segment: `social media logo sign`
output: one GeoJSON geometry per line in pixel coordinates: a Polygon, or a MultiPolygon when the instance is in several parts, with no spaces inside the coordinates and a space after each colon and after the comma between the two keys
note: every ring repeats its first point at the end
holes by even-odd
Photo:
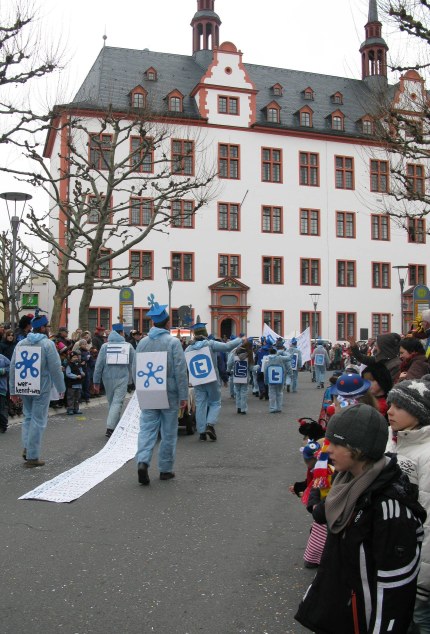
{"type": "Polygon", "coordinates": [[[41,367],[41,348],[36,346],[23,346],[16,346],[15,359],[15,393],[22,395],[35,396],[40,394],[41,383],[40,379],[41,367]]]}
{"type": "Polygon", "coordinates": [[[296,353],[292,355],[291,360],[291,369],[294,370],[298,369],[298,354],[296,353]]]}
{"type": "Polygon", "coordinates": [[[282,366],[272,365],[273,366],[268,366],[267,371],[268,381],[269,385],[283,385],[284,381],[284,372],[282,366]]]}
{"type": "Polygon", "coordinates": [[[234,362],[233,381],[235,383],[247,383],[248,375],[248,364],[247,360],[237,360],[234,362]]]}
{"type": "Polygon", "coordinates": [[[146,352],[145,351],[136,353],[136,374],[135,381],[137,396],[141,409],[169,409],[169,404],[167,392],[167,352],[146,352]]]}
{"type": "Polygon", "coordinates": [[[208,352],[198,350],[186,352],[186,357],[189,373],[189,377],[191,385],[196,385],[209,383],[217,380],[215,369],[212,360],[209,349],[208,352]]]}

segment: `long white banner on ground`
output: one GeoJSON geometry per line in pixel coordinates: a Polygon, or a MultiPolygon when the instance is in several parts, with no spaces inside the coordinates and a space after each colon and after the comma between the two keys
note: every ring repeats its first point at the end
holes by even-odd
{"type": "Polygon", "coordinates": [[[137,439],[139,428],[140,408],[135,392],[109,441],[101,451],[71,469],[48,481],[18,499],[34,499],[61,503],[72,502],[111,475],[135,456],[137,448],[137,439]]]}

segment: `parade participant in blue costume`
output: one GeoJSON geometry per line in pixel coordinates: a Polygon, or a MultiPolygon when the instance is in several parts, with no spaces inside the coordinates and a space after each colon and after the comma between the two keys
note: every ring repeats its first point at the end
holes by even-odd
{"type": "Polygon", "coordinates": [[[270,348],[265,367],[264,375],[265,383],[268,387],[269,401],[269,413],[281,413],[283,404],[283,392],[285,380],[287,376],[291,376],[291,366],[289,357],[279,354],[276,348],[270,348]]]}
{"type": "Polygon", "coordinates": [[[54,343],[48,337],[48,318],[37,309],[31,323],[33,330],[23,339],[17,343],[12,357],[10,369],[10,389],[11,399],[15,402],[19,400],[18,394],[22,398],[24,418],[22,428],[23,457],[26,461],[24,466],[29,468],[43,466],[45,462],[40,457],[42,439],[47,423],[51,389],[52,383],[60,394],[65,392],[64,377],[59,356],[54,343]],[[33,377],[37,374],[38,368],[35,361],[32,367],[23,367],[24,360],[32,361],[34,353],[29,356],[25,349],[31,347],[40,349],[40,374],[37,378],[38,383],[40,378],[39,387],[34,390],[34,394],[25,394],[16,390],[16,379],[22,378],[23,372],[28,369],[33,377]]]}
{"type": "Polygon", "coordinates": [[[124,327],[122,323],[117,323],[112,326],[112,331],[108,337],[108,341],[101,346],[96,363],[93,377],[94,393],[98,394],[100,390],[100,384],[102,381],[105,391],[109,406],[105,436],[109,438],[115,429],[121,417],[122,408],[127,391],[127,386],[133,382],[132,370],[135,352],[133,347],[129,343],[125,341],[124,332],[124,327]]]}
{"type": "MultiPolygon", "coordinates": [[[[292,369],[292,379],[291,390],[293,393],[297,393],[298,382],[298,378],[299,372],[303,364],[301,351],[297,347],[298,342],[296,338],[293,337],[291,340],[289,349],[291,365],[292,369]]],[[[290,391],[288,385],[287,387],[287,391],[290,391]]]]}
{"type": "MultiPolygon", "coordinates": [[[[150,309],[146,315],[151,318],[154,325],[150,330],[148,336],[141,340],[136,349],[136,354],[156,352],[167,352],[166,385],[168,403],[169,407],[164,409],[142,409],[140,420],[140,429],[138,439],[138,447],[136,456],[138,467],[138,482],[143,485],[149,485],[150,481],[148,470],[151,463],[152,454],[160,431],[161,435],[161,441],[158,454],[158,463],[160,474],[160,480],[169,480],[175,477],[173,470],[175,460],[178,429],[178,410],[187,406],[188,400],[188,381],[187,368],[183,349],[179,338],[171,336],[168,327],[170,318],[165,305],[159,305],[155,300],[154,295],[148,297],[150,309]]],[[[136,375],[136,367],[133,371],[136,388],[139,391],[139,384],[136,375]]]]}
{"type": "MultiPolygon", "coordinates": [[[[194,337],[193,342],[187,347],[187,353],[195,351],[199,351],[203,354],[209,354],[209,365],[215,368],[215,374],[214,379],[209,382],[201,383],[194,383],[196,407],[196,420],[200,441],[206,441],[208,437],[210,441],[217,441],[217,436],[215,427],[218,422],[221,406],[221,393],[217,369],[216,354],[219,351],[227,352],[237,348],[238,345],[247,341],[246,337],[238,337],[226,343],[210,339],[209,341],[205,323],[198,322],[191,326],[194,337]]],[[[189,374],[194,374],[191,370],[189,374]]]]}

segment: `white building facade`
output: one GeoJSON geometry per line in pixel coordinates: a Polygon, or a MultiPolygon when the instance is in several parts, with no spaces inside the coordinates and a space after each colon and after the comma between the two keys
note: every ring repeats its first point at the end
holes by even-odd
{"type": "MultiPolygon", "coordinates": [[[[134,293],[134,327],[147,332],[147,296],[153,292],[159,302],[167,303],[168,289],[164,267],[172,267],[171,305],[176,326],[178,307],[189,304],[216,337],[238,333],[260,336],[264,322],[283,336],[309,327],[325,339],[365,338],[384,332],[401,330],[400,289],[395,266],[408,266],[407,285],[427,284],[428,251],[424,218],[410,221],[406,230],[386,214],[391,205],[389,156],[376,142],[374,114],[381,91],[405,110],[404,96],[424,93],[423,81],[416,73],[405,74],[398,86],[387,85],[386,54],[388,48],[382,38],[375,0],[370,0],[366,39],[362,46],[363,78],[354,80],[244,64],[242,54],[233,43],[219,43],[220,20],[214,10],[214,0],[200,0],[192,23],[194,54],[188,57],[160,53],[104,48],[70,107],[81,114],[102,107],[117,97],[116,110],[126,112],[136,99],[162,100],[164,109],[159,121],[169,133],[160,152],[175,154],[175,142],[190,144],[188,177],[203,167],[218,173],[210,202],[194,215],[167,227],[165,232],[152,231],[134,251],[120,255],[113,266],[133,268],[133,261],[139,263],[134,293]],[[117,73],[122,83],[113,89],[112,78],[117,73]]],[[[100,323],[109,328],[119,316],[119,291],[108,289],[94,292],[90,313],[90,328],[100,323]]],[[[143,230],[146,202],[151,197],[148,189],[140,207],[130,199],[130,225],[135,232],[143,230]]],[[[71,293],[64,316],[71,330],[76,329],[81,291],[71,293]]],[[[55,170],[62,143],[61,134],[52,133],[46,149],[55,170]]],[[[413,186],[425,188],[427,165],[410,162],[413,186]]],[[[99,123],[95,114],[86,121],[96,135],[99,123]]],[[[120,191],[114,194],[127,207],[127,193],[120,191]]],[[[110,246],[115,251],[115,235],[110,246]]],[[[81,138],[83,148],[89,139],[81,138]]],[[[192,205],[192,198],[182,203],[192,205]]]]}

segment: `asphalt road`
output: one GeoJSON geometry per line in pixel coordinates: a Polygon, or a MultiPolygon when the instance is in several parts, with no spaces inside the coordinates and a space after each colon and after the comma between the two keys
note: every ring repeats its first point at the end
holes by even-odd
{"type": "Polygon", "coordinates": [[[45,436],[42,454],[47,466],[29,471],[22,466],[19,425],[13,424],[6,434],[0,435],[1,475],[0,634],[149,634],[282,634],[306,632],[293,619],[298,603],[314,573],[303,568],[303,552],[311,520],[299,500],[288,492],[288,484],[306,475],[299,449],[301,441],[296,420],[299,416],[318,416],[322,393],[311,383],[309,373],[301,373],[298,394],[285,394],[284,414],[269,415],[268,403],[250,395],[248,416],[239,415],[225,388],[217,443],[200,443],[197,436],[179,436],[174,481],[159,482],[156,459],[150,469],[151,486],[139,486],[133,460],[72,504],[59,504],[29,500],[17,501],[19,496],[95,454],[104,444],[106,404],[98,402],[85,409],[82,417],[51,416],[45,436]]]}

